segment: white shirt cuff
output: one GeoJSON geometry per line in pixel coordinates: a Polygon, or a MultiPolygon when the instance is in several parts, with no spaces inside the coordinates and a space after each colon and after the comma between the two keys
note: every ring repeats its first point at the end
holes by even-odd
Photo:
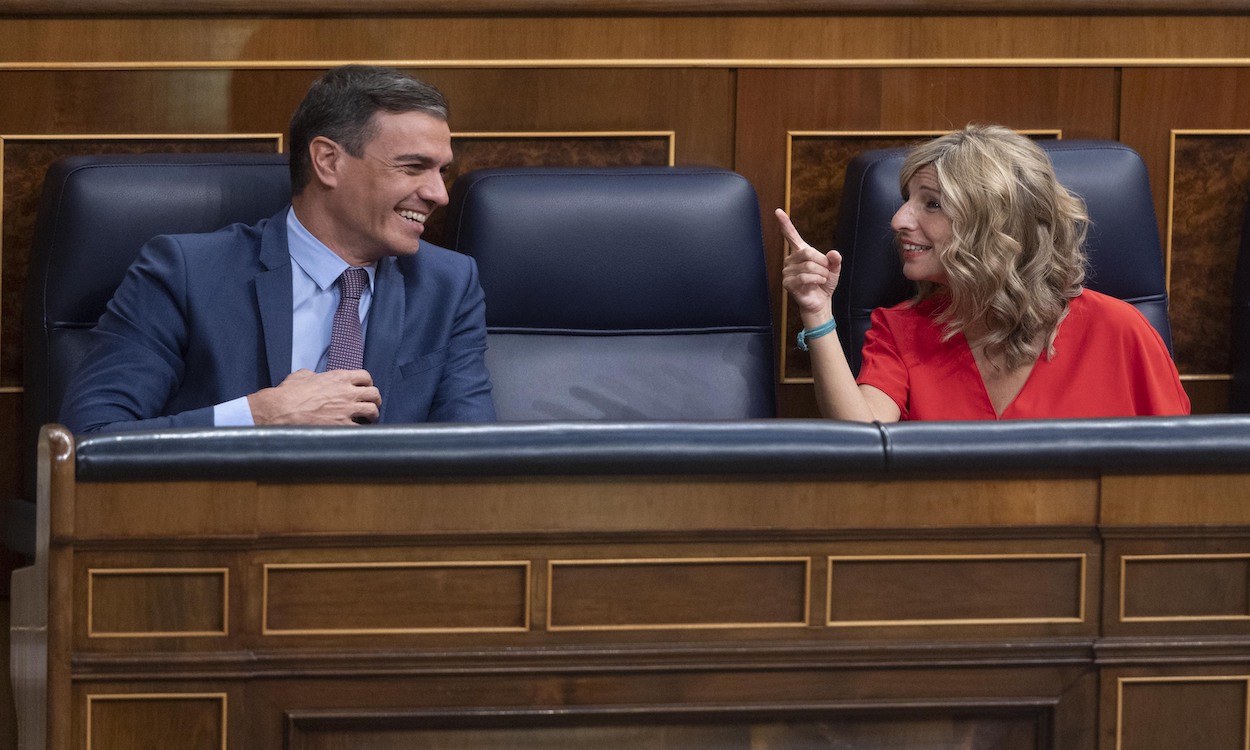
{"type": "Polygon", "coordinates": [[[234,400],[220,404],[214,405],[214,425],[219,427],[238,426],[253,426],[254,422],[247,396],[243,396],[234,400]]]}

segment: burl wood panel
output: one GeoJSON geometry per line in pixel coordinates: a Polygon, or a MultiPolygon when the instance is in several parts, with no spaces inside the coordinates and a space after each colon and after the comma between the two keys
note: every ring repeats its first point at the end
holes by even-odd
{"type": "Polygon", "coordinates": [[[873,625],[915,625],[1066,622],[1079,623],[1085,619],[1085,556],[1065,554],[1050,556],[1007,555],[999,556],[829,557],[829,626],[873,625]]]}
{"type": "Polygon", "coordinates": [[[1229,293],[1233,263],[1250,189],[1250,174],[1246,161],[1246,134],[1250,126],[1250,68],[1182,67],[1131,67],[1122,72],[1120,139],[1140,152],[1151,176],[1156,211],[1165,243],[1170,228],[1170,298],[1175,354],[1181,373],[1219,376],[1228,373],[1229,320],[1229,293]]]}
{"type": "MultiPolygon", "coordinates": [[[[453,134],[455,160],[447,176],[449,190],[457,177],[477,169],[523,166],[565,166],[588,167],[632,166],[661,166],[670,164],[674,138],[671,133],[640,134],[619,133],[581,134],[576,133],[512,134],[501,133],[489,135],[453,134]]],[[[422,238],[435,244],[442,244],[446,212],[438,211],[431,216],[422,238]]]]}
{"type": "Polygon", "coordinates": [[[1244,218],[1250,201],[1250,129],[1241,132],[1221,133],[1177,133],[1174,137],[1173,168],[1170,189],[1172,197],[1168,242],[1169,296],[1175,355],[1181,373],[1227,373],[1231,371],[1229,346],[1233,284],[1244,218]]]}
{"type": "Polygon", "coordinates": [[[218,570],[136,569],[87,570],[87,637],[92,638],[109,637],[227,635],[229,580],[227,568],[218,570]]]}
{"type": "Polygon", "coordinates": [[[90,750],[134,750],[138,748],[159,748],[163,750],[223,750],[226,746],[226,695],[199,694],[183,695],[146,694],[142,695],[92,695],[87,697],[86,748],[90,750]]]}
{"type": "Polygon", "coordinates": [[[523,631],[528,629],[529,565],[521,562],[455,564],[451,563],[270,564],[265,566],[264,623],[265,635],[401,633],[408,632],[474,632],[523,631]]]}
{"type": "Polygon", "coordinates": [[[548,630],[599,630],[668,627],[802,626],[807,625],[809,565],[808,559],[749,560],[677,560],[551,561],[548,630]]]}

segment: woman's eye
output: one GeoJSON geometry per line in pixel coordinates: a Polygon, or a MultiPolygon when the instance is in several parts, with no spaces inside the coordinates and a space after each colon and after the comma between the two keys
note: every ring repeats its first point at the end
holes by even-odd
{"type": "Polygon", "coordinates": [[[932,210],[941,210],[941,206],[940,202],[936,201],[929,201],[925,204],[927,209],[932,210]]]}

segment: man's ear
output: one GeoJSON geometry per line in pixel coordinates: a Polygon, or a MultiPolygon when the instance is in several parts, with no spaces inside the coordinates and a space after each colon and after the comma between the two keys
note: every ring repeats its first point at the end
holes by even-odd
{"type": "Polygon", "coordinates": [[[335,142],[323,136],[317,136],[311,140],[309,146],[310,158],[314,180],[325,187],[336,187],[338,179],[338,174],[343,162],[343,151],[335,142]]]}

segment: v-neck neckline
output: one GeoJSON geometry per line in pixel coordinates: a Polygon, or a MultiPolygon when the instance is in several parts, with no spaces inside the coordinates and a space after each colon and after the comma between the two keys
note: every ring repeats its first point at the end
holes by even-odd
{"type": "Polygon", "coordinates": [[[1029,386],[1037,369],[1041,362],[1041,352],[1032,363],[1028,372],[1019,388],[1011,398],[1004,406],[1001,413],[996,407],[981,369],[967,337],[962,331],[958,335],[962,342],[964,355],[968,360],[980,389],[981,394],[995,420],[1002,420],[1004,416],[1016,403],[1029,386]]]}

